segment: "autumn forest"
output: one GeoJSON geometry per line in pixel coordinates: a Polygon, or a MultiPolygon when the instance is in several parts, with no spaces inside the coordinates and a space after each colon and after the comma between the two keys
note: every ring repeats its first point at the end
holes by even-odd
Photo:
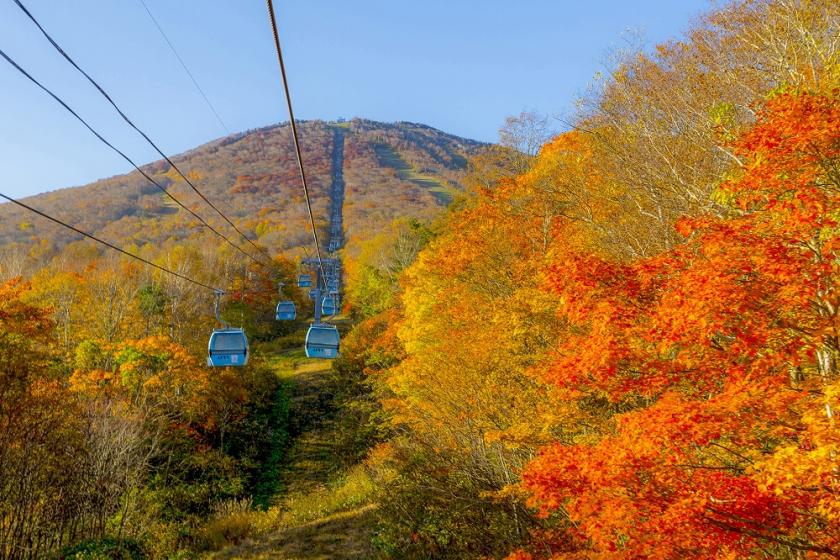
{"type": "Polygon", "coordinates": [[[289,123],[231,135],[140,169],[242,247],[238,251],[153,187],[140,171],[24,199],[27,204],[120,247],[122,255],[11,203],[0,205],[0,559],[332,558],[553,560],[568,559],[840,559],[840,6],[832,0],[735,0],[710,9],[677,40],[617,53],[609,71],[594,80],[569,119],[521,111],[514,99],[496,144],[471,141],[424,125],[356,120],[298,122],[320,252],[342,262],[340,308],[330,320],[341,334],[340,354],[332,361],[306,357],[307,332],[316,304],[298,276],[316,256],[289,123]],[[205,287],[223,286],[221,319],[248,332],[250,359],[245,367],[206,366],[215,295],[205,287]],[[186,177],[243,230],[249,245],[194,196],[186,177]],[[276,321],[277,298],[295,302],[297,320],[276,321]],[[341,248],[327,245],[339,223],[341,248]]]}

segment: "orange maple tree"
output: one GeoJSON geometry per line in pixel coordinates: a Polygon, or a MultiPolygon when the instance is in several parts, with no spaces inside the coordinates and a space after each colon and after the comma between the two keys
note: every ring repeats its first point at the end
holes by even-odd
{"type": "Polygon", "coordinates": [[[687,241],[662,255],[623,264],[566,249],[558,251],[547,287],[560,296],[568,324],[549,367],[538,374],[559,388],[560,399],[575,402],[593,421],[569,431],[568,438],[547,447],[525,468],[524,483],[533,504],[546,516],[562,511],[569,529],[553,540],[556,557],[677,558],[735,558],[773,547],[813,556],[840,555],[840,463],[840,438],[835,422],[838,400],[837,274],[840,119],[837,91],[818,93],[783,91],[766,100],[756,125],[731,146],[743,165],[713,193],[724,215],[682,219],[676,227],[687,241]]]}

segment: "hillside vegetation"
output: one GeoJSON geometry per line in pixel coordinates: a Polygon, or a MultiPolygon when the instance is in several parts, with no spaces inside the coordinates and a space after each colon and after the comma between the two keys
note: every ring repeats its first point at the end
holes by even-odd
{"type": "MultiPolygon", "coordinates": [[[[297,306],[301,320],[312,315],[312,302],[295,284],[299,258],[314,250],[288,126],[274,126],[218,140],[175,158],[190,179],[270,256],[258,255],[202,205],[166,163],[150,163],[145,171],[259,260],[250,260],[218,239],[136,173],[31,197],[27,203],[180,275],[167,274],[110,251],[11,204],[0,205],[0,450],[0,558],[40,558],[63,549],[66,557],[169,557],[216,549],[251,533],[247,520],[250,509],[270,508],[285,485],[291,437],[298,437],[294,387],[284,380],[283,372],[300,364],[306,322],[280,323],[273,319],[279,284],[297,306]],[[222,319],[245,329],[252,345],[248,367],[210,370],[203,364],[209,334],[215,325],[212,291],[207,286],[223,288],[222,319]],[[288,360],[277,356],[278,351],[294,353],[288,360]]],[[[415,168],[433,183],[456,193],[469,156],[482,145],[420,125],[401,123],[391,125],[357,120],[346,123],[307,122],[301,129],[315,212],[323,239],[328,239],[331,182],[339,167],[345,171],[344,233],[352,246],[400,215],[426,219],[444,208],[427,185],[405,180],[399,174],[415,168]],[[398,169],[376,158],[374,147],[387,146],[400,162],[398,169]],[[344,160],[333,160],[333,142],[344,142],[344,160]]]]}
{"type": "Polygon", "coordinates": [[[527,112],[506,121],[499,145],[483,146],[412,123],[306,123],[305,137],[322,231],[331,203],[326,193],[341,164],[345,181],[343,271],[340,357],[331,362],[307,359],[301,347],[313,306],[294,281],[307,236],[285,128],[270,128],[218,141],[183,156],[191,172],[231,207],[231,212],[273,256],[271,266],[256,265],[210,239],[130,176],[32,199],[193,279],[227,289],[221,316],[246,328],[253,345],[248,367],[210,369],[200,364],[212,318],[211,291],[63,236],[4,205],[0,318],[0,558],[168,558],[610,560],[840,559],[840,199],[840,5],[831,0],[736,0],[705,15],[679,40],[624,55],[593,87],[565,132],[548,135],[549,120],[527,112]],[[298,322],[274,321],[278,283],[298,307],[298,322]],[[120,192],[134,192],[134,203],[103,207],[120,192]],[[331,142],[344,138],[343,162],[334,161],[331,142]]]}
{"type": "MultiPolygon", "coordinates": [[[[628,559],[840,558],[840,435],[836,420],[840,403],[839,340],[840,197],[840,9],[836,2],[765,0],[732,3],[704,17],[683,39],[658,46],[652,54],[630,53],[583,101],[573,128],[545,143],[534,158],[522,159],[498,149],[474,158],[468,195],[430,227],[403,221],[368,242],[351,265],[350,297],[361,322],[354,330],[336,367],[358,392],[346,426],[358,435],[356,451],[379,487],[375,544],[389,558],[628,559]]],[[[527,152],[528,134],[512,143],[527,152]]]]}
{"type": "MultiPolygon", "coordinates": [[[[361,238],[388,225],[395,217],[406,216],[428,219],[436,214],[452,193],[462,190],[461,181],[468,157],[484,146],[477,142],[457,137],[423,125],[408,123],[388,124],[356,119],[341,123],[310,121],[300,125],[304,154],[313,196],[313,208],[325,239],[328,219],[332,144],[337,138],[345,142],[345,162],[346,198],[344,208],[347,239],[361,238]],[[385,148],[393,155],[391,159],[378,158],[376,151],[385,148]],[[424,177],[423,181],[414,180],[414,174],[424,177]]],[[[221,138],[172,159],[200,190],[254,240],[274,253],[287,252],[311,244],[307,217],[289,125],[279,125],[221,138]]],[[[220,240],[136,172],[99,181],[86,186],[53,191],[26,199],[32,206],[121,246],[134,246],[156,254],[159,248],[171,249],[186,241],[201,240],[202,245],[218,246],[220,240]]],[[[36,269],[44,257],[49,258],[81,237],[9,204],[0,204],[0,276],[10,277],[36,269]]],[[[144,169],[175,196],[235,242],[244,244],[221,218],[208,208],[164,161],[147,165],[144,169]]]]}

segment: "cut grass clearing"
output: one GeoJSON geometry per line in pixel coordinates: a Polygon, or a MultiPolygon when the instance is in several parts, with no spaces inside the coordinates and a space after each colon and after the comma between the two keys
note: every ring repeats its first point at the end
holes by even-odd
{"type": "Polygon", "coordinates": [[[453,194],[451,190],[436,177],[431,175],[421,173],[409,165],[390,145],[383,143],[378,143],[373,145],[374,150],[378,160],[381,165],[389,167],[396,171],[399,179],[413,183],[428,190],[441,204],[448,205],[453,198],[453,194]]]}
{"type": "Polygon", "coordinates": [[[212,530],[206,537],[212,548],[220,548],[220,543],[234,544],[217,552],[208,554],[207,558],[222,559],[245,558],[251,559],[272,558],[289,560],[352,559],[366,559],[376,557],[371,542],[374,524],[376,486],[362,464],[343,471],[333,454],[336,431],[333,381],[330,373],[331,361],[306,359],[302,349],[303,334],[295,333],[262,347],[263,355],[271,355],[268,361],[288,387],[290,396],[290,419],[289,428],[292,444],[288,450],[280,474],[281,493],[267,512],[234,507],[208,526],[212,530]]]}
{"type": "Polygon", "coordinates": [[[362,466],[356,466],[346,473],[340,473],[326,484],[315,488],[307,492],[291,493],[285,498],[278,522],[281,527],[292,527],[318,520],[343,512],[353,511],[363,507],[370,507],[376,491],[376,487],[373,480],[362,466]]]}
{"type": "Polygon", "coordinates": [[[213,557],[223,559],[244,558],[252,560],[274,559],[279,560],[331,560],[368,559],[375,558],[375,552],[371,549],[369,536],[366,531],[375,521],[375,506],[370,505],[351,510],[337,513],[275,532],[258,540],[246,542],[234,549],[229,549],[213,557]]]}

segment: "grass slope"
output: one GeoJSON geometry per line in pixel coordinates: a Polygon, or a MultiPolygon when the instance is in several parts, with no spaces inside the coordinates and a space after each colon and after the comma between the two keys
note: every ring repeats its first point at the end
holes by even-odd
{"type": "Polygon", "coordinates": [[[383,143],[376,143],[373,147],[380,164],[395,170],[399,179],[413,183],[428,190],[440,203],[446,205],[452,200],[453,196],[452,191],[437,178],[431,175],[422,173],[410,166],[390,145],[383,143]]]}
{"type": "MultiPolygon", "coordinates": [[[[302,349],[304,329],[293,335],[275,343],[278,347],[271,361],[278,376],[287,384],[290,395],[290,430],[291,444],[279,474],[281,491],[269,511],[252,514],[251,524],[260,529],[237,544],[205,557],[215,559],[282,559],[287,560],[358,559],[375,557],[371,542],[376,506],[372,501],[374,486],[362,467],[342,471],[332,456],[336,430],[331,368],[331,361],[306,359],[302,349]]],[[[263,353],[270,353],[272,349],[264,348],[263,353]]]]}

